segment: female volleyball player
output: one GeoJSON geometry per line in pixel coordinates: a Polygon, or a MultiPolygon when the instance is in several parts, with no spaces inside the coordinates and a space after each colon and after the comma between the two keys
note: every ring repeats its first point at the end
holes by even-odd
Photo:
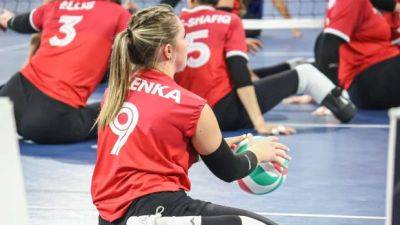
{"type": "Polygon", "coordinates": [[[184,193],[190,189],[190,181],[188,177],[188,169],[200,155],[207,166],[218,178],[230,182],[248,175],[260,161],[275,161],[282,164],[285,159],[290,159],[286,152],[288,148],[274,139],[252,140],[251,134],[249,151],[243,155],[234,155],[230,148],[234,143],[244,139],[240,137],[225,141],[222,137],[216,118],[205,100],[177,85],[173,79],[175,72],[183,69],[186,65],[187,53],[187,42],[184,37],[185,33],[182,23],[169,6],[157,6],[142,10],[133,15],[127,29],[119,34],[114,43],[111,59],[109,84],[98,120],[99,133],[97,159],[92,180],[92,193],[93,201],[100,214],[99,225],[154,225],[158,224],[171,225],[258,225],[275,223],[261,216],[243,210],[216,205],[198,200],[193,200],[184,193]],[[164,217],[147,216],[156,213],[164,217]]]}
{"type": "Polygon", "coordinates": [[[300,65],[294,70],[287,71],[273,76],[267,76],[253,83],[250,79],[247,63],[246,45],[243,28],[238,16],[224,11],[216,10],[211,5],[217,1],[207,0],[191,0],[187,2],[191,9],[182,12],[181,17],[184,23],[186,31],[186,37],[189,42],[187,66],[183,72],[178,73],[175,77],[178,84],[206,99],[213,108],[222,129],[227,130],[254,127],[260,134],[283,133],[288,134],[293,133],[293,129],[266,123],[262,114],[274,107],[284,98],[297,93],[304,93],[312,95],[317,102],[330,108],[338,119],[344,122],[351,120],[355,113],[355,109],[351,102],[344,99],[340,91],[327,78],[311,65],[300,65]]]}
{"type": "Polygon", "coordinates": [[[0,17],[0,26],[24,33],[42,32],[40,47],[25,67],[10,79],[0,91],[0,96],[9,96],[14,103],[15,114],[19,135],[38,143],[64,143],[81,141],[96,136],[96,131],[91,129],[99,112],[99,103],[87,105],[87,99],[102,79],[106,71],[113,38],[117,33],[126,27],[130,14],[119,5],[109,1],[101,1],[82,0],[77,1],[54,1],[38,8],[29,13],[16,16],[6,10],[0,17]],[[108,19],[102,19],[106,14],[108,19]]]}
{"type": "Polygon", "coordinates": [[[350,1],[344,0],[329,1],[326,19],[326,25],[318,43],[316,58],[317,66],[334,81],[337,80],[342,87],[348,90],[352,101],[360,108],[373,109],[385,109],[400,105],[400,78],[399,74],[400,68],[400,53],[398,47],[392,45],[391,40],[392,39],[390,27],[380,13],[374,9],[369,0],[350,1]]]}

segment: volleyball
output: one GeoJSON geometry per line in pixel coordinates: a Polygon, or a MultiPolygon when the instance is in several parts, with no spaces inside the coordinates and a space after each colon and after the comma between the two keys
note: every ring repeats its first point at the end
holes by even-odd
{"type": "MultiPolygon", "coordinates": [[[[241,189],[249,193],[259,195],[267,194],[279,188],[285,182],[288,171],[288,160],[285,160],[285,167],[283,167],[277,163],[271,162],[260,163],[252,173],[242,179],[238,180],[238,184],[241,189]]],[[[247,151],[248,143],[247,139],[241,142],[240,142],[235,151],[236,154],[242,154],[247,151]]],[[[256,136],[252,139],[266,138],[267,137],[256,136]]]]}

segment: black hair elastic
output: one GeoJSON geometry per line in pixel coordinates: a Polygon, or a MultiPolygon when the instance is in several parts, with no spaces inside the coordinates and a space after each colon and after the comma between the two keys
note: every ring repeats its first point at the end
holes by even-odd
{"type": "Polygon", "coordinates": [[[129,38],[132,39],[133,35],[132,36],[132,32],[128,27],[126,31],[129,38]]]}

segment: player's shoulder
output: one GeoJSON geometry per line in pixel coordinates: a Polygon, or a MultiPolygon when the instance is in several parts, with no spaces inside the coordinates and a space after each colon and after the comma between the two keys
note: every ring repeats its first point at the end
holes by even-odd
{"type": "Polygon", "coordinates": [[[207,101],[203,98],[192,92],[184,88],[177,84],[175,88],[177,88],[181,93],[182,99],[186,101],[184,102],[192,103],[197,105],[198,104],[206,104],[207,101]]]}

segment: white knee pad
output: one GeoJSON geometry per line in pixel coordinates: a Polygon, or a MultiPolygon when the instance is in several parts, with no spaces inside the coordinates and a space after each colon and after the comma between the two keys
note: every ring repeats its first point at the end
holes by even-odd
{"type": "Polygon", "coordinates": [[[335,86],[324,74],[320,72],[317,68],[310,64],[303,64],[296,67],[295,70],[297,71],[299,82],[297,92],[299,94],[307,94],[312,96],[317,103],[321,103],[322,101],[331,90],[335,88],[335,86]]]}

